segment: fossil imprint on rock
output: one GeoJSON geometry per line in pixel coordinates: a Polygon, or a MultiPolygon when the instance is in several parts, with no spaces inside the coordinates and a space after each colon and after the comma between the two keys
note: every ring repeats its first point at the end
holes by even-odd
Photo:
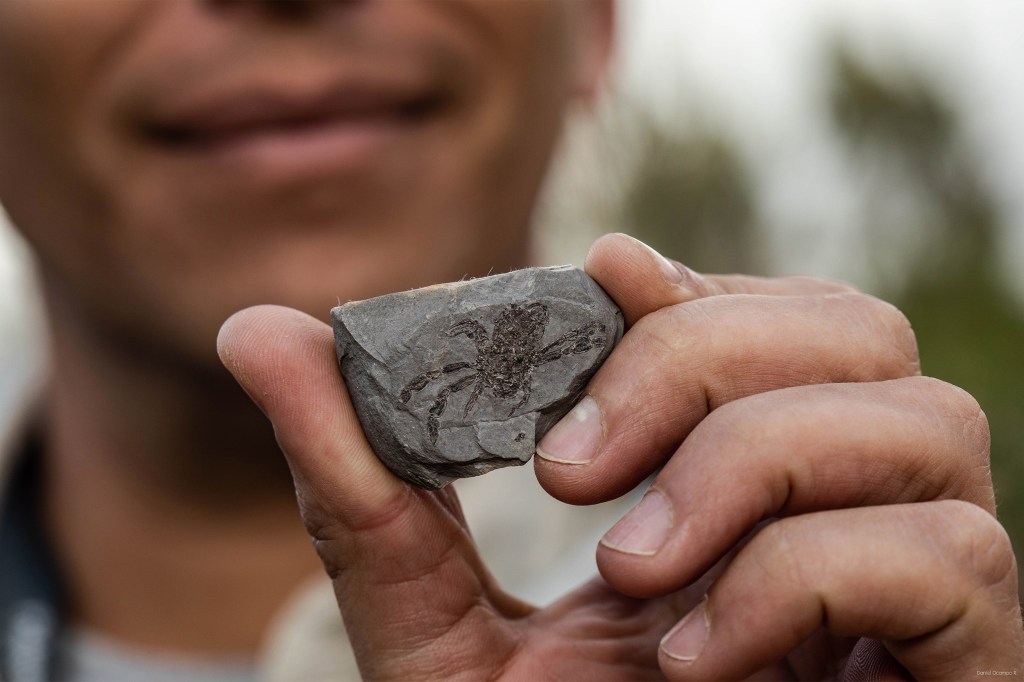
{"type": "Polygon", "coordinates": [[[456,322],[445,334],[450,337],[462,334],[475,341],[477,354],[474,362],[456,362],[418,376],[405,387],[400,395],[400,402],[408,403],[413,393],[421,390],[434,380],[459,371],[470,369],[475,371],[442,388],[429,410],[427,427],[432,443],[437,441],[440,419],[451,396],[473,384],[474,388],[462,412],[467,419],[485,387],[498,398],[513,398],[522,392],[522,397],[509,413],[510,417],[530,399],[533,369],[569,354],[579,354],[604,345],[607,340],[605,324],[590,322],[566,334],[542,348],[538,348],[548,324],[550,313],[547,305],[537,302],[522,307],[512,302],[496,319],[491,337],[480,322],[469,318],[456,322]]]}
{"type": "Polygon", "coordinates": [[[455,478],[481,474],[498,467],[523,464],[533,455],[537,440],[580,399],[585,384],[622,336],[622,314],[600,287],[583,272],[567,265],[553,268],[535,268],[379,297],[340,306],[332,311],[339,361],[354,405],[368,439],[380,459],[398,476],[425,488],[439,488],[455,478]]]}

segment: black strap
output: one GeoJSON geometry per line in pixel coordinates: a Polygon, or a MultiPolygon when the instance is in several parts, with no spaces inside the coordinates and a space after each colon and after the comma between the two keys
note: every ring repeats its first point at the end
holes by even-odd
{"type": "Polygon", "coordinates": [[[51,682],[59,677],[57,649],[58,639],[66,611],[61,577],[41,524],[39,510],[42,459],[37,444],[22,451],[6,483],[0,511],[0,680],[7,682],[51,682]]]}

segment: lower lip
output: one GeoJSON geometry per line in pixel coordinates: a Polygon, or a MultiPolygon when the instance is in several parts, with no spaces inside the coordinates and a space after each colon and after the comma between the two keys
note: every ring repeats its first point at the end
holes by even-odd
{"type": "Polygon", "coordinates": [[[182,148],[182,155],[194,161],[209,163],[234,173],[254,174],[284,178],[300,175],[361,169],[381,157],[389,146],[411,131],[412,126],[395,119],[382,118],[338,121],[325,121],[302,126],[260,129],[182,148]]]}

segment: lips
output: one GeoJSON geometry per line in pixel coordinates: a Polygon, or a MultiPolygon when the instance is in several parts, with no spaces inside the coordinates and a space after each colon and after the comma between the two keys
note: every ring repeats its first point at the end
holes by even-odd
{"type": "Polygon", "coordinates": [[[437,113],[444,105],[446,99],[440,90],[423,87],[399,87],[383,84],[350,82],[312,89],[307,92],[291,92],[284,88],[258,84],[236,86],[168,105],[142,118],[141,131],[148,140],[170,151],[213,153],[217,152],[244,151],[245,147],[269,142],[283,143],[291,139],[308,143],[311,137],[336,137],[346,132],[363,135],[417,126],[437,113]]]}
{"type": "Polygon", "coordinates": [[[181,113],[162,116],[144,124],[144,133],[164,145],[191,147],[212,147],[244,142],[248,138],[272,134],[304,133],[315,129],[349,125],[363,127],[370,125],[414,125],[426,119],[440,107],[441,96],[430,92],[406,94],[365,87],[346,87],[324,95],[298,96],[256,89],[217,96],[190,106],[181,113]]]}

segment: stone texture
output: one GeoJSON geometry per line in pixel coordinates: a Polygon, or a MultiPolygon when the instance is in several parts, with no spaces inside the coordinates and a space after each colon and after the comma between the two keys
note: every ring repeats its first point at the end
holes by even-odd
{"type": "Polygon", "coordinates": [[[621,311],[589,276],[572,266],[517,270],[511,273],[441,285],[349,303],[332,310],[339,364],[366,435],[380,459],[398,476],[423,488],[436,489],[456,478],[478,475],[499,467],[524,464],[534,455],[536,443],[578,400],[586,383],[623,335],[621,311]]]}

